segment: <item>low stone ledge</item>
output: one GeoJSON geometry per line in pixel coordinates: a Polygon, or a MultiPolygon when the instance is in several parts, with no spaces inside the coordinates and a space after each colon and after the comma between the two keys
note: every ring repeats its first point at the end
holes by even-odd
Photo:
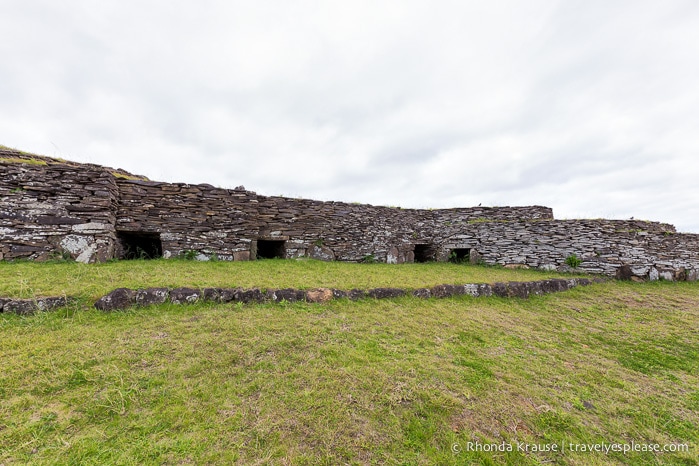
{"type": "MultiPolygon", "coordinates": [[[[324,303],[334,299],[345,299],[356,300],[368,298],[379,299],[387,299],[405,296],[412,296],[425,299],[430,298],[444,298],[462,295],[477,297],[494,296],[525,299],[531,296],[563,291],[579,286],[585,286],[606,281],[601,278],[573,278],[569,279],[552,279],[529,282],[500,282],[492,284],[437,285],[431,288],[422,288],[411,290],[396,288],[353,289],[348,291],[335,289],[321,288],[302,290],[292,288],[263,290],[256,288],[251,289],[235,288],[205,288],[200,290],[192,288],[178,288],[171,290],[164,288],[151,288],[140,290],[134,290],[119,288],[99,299],[95,304],[96,309],[108,311],[127,308],[133,306],[144,306],[164,303],[168,301],[175,304],[186,304],[199,302],[230,303],[296,302],[303,301],[314,303],[324,303]]],[[[0,299],[0,310],[7,309],[11,301],[0,299]]],[[[16,312],[17,304],[9,307],[16,312]]]]}
{"type": "Polygon", "coordinates": [[[367,295],[375,299],[384,299],[401,297],[407,294],[405,290],[396,288],[375,288],[367,291],[367,295]]]}

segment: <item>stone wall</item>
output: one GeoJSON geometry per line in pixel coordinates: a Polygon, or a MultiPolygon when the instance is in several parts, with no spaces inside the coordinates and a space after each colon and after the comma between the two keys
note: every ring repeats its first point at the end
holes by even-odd
{"type": "Polygon", "coordinates": [[[673,226],[652,222],[600,220],[542,220],[540,221],[488,222],[471,225],[444,239],[442,246],[446,249],[455,244],[474,249],[480,260],[488,264],[519,265],[535,268],[563,270],[567,268],[565,260],[573,254],[582,261],[579,267],[582,271],[607,275],[619,275],[623,265],[631,266],[630,275],[645,278],[681,279],[684,272],[686,279],[695,279],[699,268],[699,234],[677,234],[673,226]]]}
{"type": "Polygon", "coordinates": [[[73,259],[83,262],[104,261],[114,256],[116,208],[118,193],[114,175],[103,167],[62,163],[51,159],[28,159],[25,154],[7,150],[0,150],[0,171],[2,178],[0,185],[0,259],[10,260],[20,258],[36,260],[44,260],[70,254],[73,259]]]}
{"type": "Polygon", "coordinates": [[[77,164],[0,148],[0,260],[21,258],[41,260],[68,255],[83,263],[130,257],[135,251],[168,258],[183,255],[205,260],[215,256],[222,260],[250,260],[271,255],[288,258],[309,257],[324,260],[360,261],[365,260],[393,263],[460,258],[474,262],[561,270],[567,268],[566,259],[574,255],[581,260],[580,269],[591,273],[649,278],[696,279],[699,272],[699,235],[676,233],[672,225],[645,221],[581,220],[554,220],[550,207],[485,207],[420,210],[258,195],[241,187],[231,190],[206,185],[154,182],[119,170],[88,164],[77,164]]]}
{"type": "Polygon", "coordinates": [[[507,221],[524,218],[539,219],[552,218],[551,208],[536,206],[531,207],[473,208],[429,210],[404,209],[357,204],[262,196],[246,190],[228,190],[206,185],[175,184],[117,179],[120,196],[117,214],[116,229],[120,232],[160,233],[163,255],[170,258],[194,250],[202,260],[213,255],[222,260],[248,260],[257,257],[257,245],[260,240],[284,241],[284,257],[291,258],[308,256],[328,260],[359,261],[369,257],[382,262],[411,262],[415,242],[421,238],[432,238],[437,230],[485,220],[507,221]]]}
{"type": "Polygon", "coordinates": [[[167,258],[177,256],[187,251],[198,253],[200,259],[208,258],[215,254],[221,260],[250,260],[251,242],[259,236],[258,202],[255,193],[243,190],[228,190],[206,185],[175,184],[145,181],[118,179],[117,184],[120,194],[117,212],[116,229],[122,232],[137,232],[160,233],[163,256],[167,258]]]}

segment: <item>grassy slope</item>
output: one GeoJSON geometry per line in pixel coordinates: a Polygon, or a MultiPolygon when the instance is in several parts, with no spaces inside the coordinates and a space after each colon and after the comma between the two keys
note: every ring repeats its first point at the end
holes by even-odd
{"type": "Polygon", "coordinates": [[[324,287],[343,289],[385,287],[417,288],[442,284],[477,283],[492,283],[498,281],[523,281],[565,276],[572,276],[533,270],[514,270],[445,263],[413,264],[364,264],[314,261],[268,260],[249,262],[205,262],[170,260],[122,261],[90,265],[71,262],[41,263],[25,262],[0,262],[0,297],[33,297],[65,294],[95,299],[118,287],[139,288],[161,286],[176,287],[180,286],[211,287],[309,288],[324,287]]]}
{"type": "MultiPolygon", "coordinates": [[[[24,318],[0,314],[0,464],[544,464],[699,464],[699,283],[619,283],[613,282],[526,300],[456,298],[441,300],[336,301],[324,305],[164,306],[108,315],[81,307],[24,318]],[[472,440],[495,442],[616,442],[691,443],[690,453],[611,453],[477,453],[464,451],[472,440]]],[[[353,280],[374,280],[381,286],[402,268],[387,268],[383,278],[356,277],[382,268],[352,267],[353,280]]],[[[305,278],[284,276],[285,285],[312,284],[305,278]]]]}

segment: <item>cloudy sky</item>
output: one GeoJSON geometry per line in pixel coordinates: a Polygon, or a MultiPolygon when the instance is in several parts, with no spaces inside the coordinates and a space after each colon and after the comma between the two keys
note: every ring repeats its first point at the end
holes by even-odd
{"type": "Polygon", "coordinates": [[[699,1],[639,0],[419,1],[415,0],[181,1],[122,0],[78,1],[0,0],[0,144],[45,155],[122,168],[157,180],[205,183],[231,188],[240,185],[263,194],[412,207],[539,204],[553,207],[556,218],[596,217],[649,219],[673,223],[682,231],[699,231],[699,1]]]}

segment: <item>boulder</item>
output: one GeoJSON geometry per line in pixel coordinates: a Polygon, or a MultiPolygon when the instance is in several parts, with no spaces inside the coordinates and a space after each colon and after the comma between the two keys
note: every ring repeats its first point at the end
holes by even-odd
{"type": "Polygon", "coordinates": [[[420,288],[413,291],[413,296],[424,299],[432,297],[432,294],[430,289],[426,288],[420,288]]]}
{"type": "Polygon", "coordinates": [[[325,288],[319,288],[317,289],[308,290],[305,297],[307,301],[314,303],[324,303],[329,301],[333,299],[334,295],[333,290],[325,288]]]}
{"type": "Polygon", "coordinates": [[[202,291],[202,300],[206,302],[216,302],[216,303],[221,301],[221,288],[204,288],[202,291]]]}
{"type": "Polygon", "coordinates": [[[219,299],[221,303],[227,303],[232,302],[236,300],[236,295],[243,290],[240,288],[224,288],[219,290],[219,299]]]}
{"type": "Polygon", "coordinates": [[[316,244],[310,246],[307,250],[307,254],[310,258],[323,261],[335,261],[335,255],[333,251],[329,247],[320,245],[314,245],[316,244]]]}
{"type": "Polygon", "coordinates": [[[269,290],[267,294],[269,299],[276,302],[280,302],[284,301],[289,302],[293,302],[302,301],[306,299],[306,293],[301,290],[290,288],[274,290],[269,290]]]}
{"type": "Polygon", "coordinates": [[[265,295],[260,289],[255,288],[253,289],[245,290],[241,289],[236,291],[235,297],[235,301],[245,303],[260,303],[265,301],[265,295]]]}
{"type": "Polygon", "coordinates": [[[169,292],[167,288],[149,288],[136,291],[135,302],[138,306],[145,306],[162,304],[166,302],[169,296],[169,292]]]}
{"type": "Polygon", "coordinates": [[[170,291],[170,302],[174,304],[189,304],[196,303],[201,298],[202,294],[200,290],[189,288],[181,287],[183,288],[177,288],[170,291]]]}
{"type": "Polygon", "coordinates": [[[630,280],[633,275],[633,273],[632,268],[628,265],[625,264],[618,268],[616,274],[616,278],[620,280],[630,280]]]}
{"type": "Polygon", "coordinates": [[[94,305],[98,310],[107,311],[127,309],[135,304],[136,300],[136,291],[126,288],[119,288],[100,298],[94,305]]]}

